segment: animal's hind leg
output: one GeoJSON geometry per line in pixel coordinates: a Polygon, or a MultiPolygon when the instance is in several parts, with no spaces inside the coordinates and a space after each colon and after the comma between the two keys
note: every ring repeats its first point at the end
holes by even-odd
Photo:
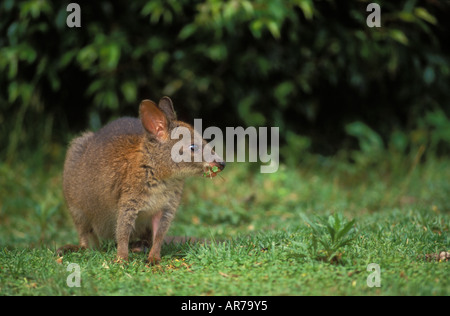
{"type": "Polygon", "coordinates": [[[89,248],[91,240],[94,247],[98,247],[99,241],[97,236],[92,227],[85,217],[82,214],[82,212],[70,210],[78,233],[79,239],[79,245],[74,245],[70,244],[62,247],[57,250],[57,254],[61,255],[68,252],[75,252],[80,250],[89,248]]]}
{"type": "Polygon", "coordinates": [[[86,249],[91,247],[92,248],[98,248],[99,246],[99,240],[96,234],[92,228],[86,228],[86,229],[80,232],[79,233],[79,247],[82,248],[86,249]]]}

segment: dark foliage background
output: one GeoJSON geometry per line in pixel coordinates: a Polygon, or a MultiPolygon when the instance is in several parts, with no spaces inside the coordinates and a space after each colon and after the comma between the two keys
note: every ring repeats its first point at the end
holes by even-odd
{"type": "Polygon", "coordinates": [[[9,162],[29,154],[37,148],[43,149],[46,155],[57,156],[69,137],[87,128],[95,129],[110,120],[122,115],[137,115],[137,107],[142,98],[158,99],[165,94],[173,99],[180,118],[191,121],[196,117],[204,118],[204,126],[279,126],[284,158],[295,163],[304,152],[316,152],[327,155],[355,147],[391,147],[400,152],[412,151],[424,145],[439,154],[447,154],[450,139],[449,102],[450,52],[448,20],[450,15],[450,1],[378,1],[382,11],[380,28],[369,28],[366,24],[368,1],[257,0],[239,1],[196,0],[76,1],[81,7],[81,28],[69,28],[66,24],[68,1],[27,0],[23,1],[4,0],[0,4],[0,156],[9,162]]]}

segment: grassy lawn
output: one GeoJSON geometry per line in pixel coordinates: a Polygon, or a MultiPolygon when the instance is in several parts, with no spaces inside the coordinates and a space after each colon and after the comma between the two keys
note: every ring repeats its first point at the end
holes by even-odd
{"type": "Polygon", "coordinates": [[[153,267],[146,264],[146,253],[131,254],[130,261],[124,264],[114,263],[116,249],[113,242],[105,242],[101,249],[56,256],[55,249],[65,244],[78,242],[75,230],[67,213],[62,196],[60,175],[62,163],[47,167],[43,164],[0,165],[0,295],[450,295],[449,262],[424,259],[426,255],[450,250],[450,160],[428,159],[422,163],[406,158],[362,166],[348,163],[339,158],[310,157],[296,166],[282,166],[275,174],[260,174],[255,166],[231,162],[221,176],[213,179],[190,178],[186,185],[182,203],[168,235],[204,238],[210,242],[169,243],[162,248],[162,265],[153,267]],[[373,262],[380,267],[380,287],[369,287],[366,282],[374,271],[366,269],[373,262]],[[69,263],[76,263],[80,269],[80,287],[68,287],[67,281],[75,270],[67,270],[69,263]],[[334,235],[334,249],[329,224],[336,223],[336,218],[341,221],[341,228],[351,221],[355,220],[341,236],[334,235]],[[339,240],[348,240],[344,245],[339,245],[339,240]]]}

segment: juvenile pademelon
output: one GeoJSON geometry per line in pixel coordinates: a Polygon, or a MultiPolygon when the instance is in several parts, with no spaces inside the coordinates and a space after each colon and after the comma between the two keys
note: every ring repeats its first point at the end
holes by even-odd
{"type": "Polygon", "coordinates": [[[96,132],[86,132],[72,141],[66,155],[63,176],[63,190],[67,205],[79,234],[79,246],[69,245],[60,248],[59,252],[99,245],[100,239],[115,239],[117,243],[117,260],[127,260],[130,240],[140,240],[152,245],[147,260],[153,264],[159,263],[161,246],[181,199],[185,178],[194,175],[200,176],[214,168],[215,173],[220,172],[225,166],[223,159],[217,156],[213,162],[175,161],[171,158],[171,150],[175,143],[184,142],[182,148],[189,148],[192,158],[200,148],[204,149],[208,146],[199,133],[195,131],[191,125],[177,120],[172,101],[167,97],[163,97],[157,105],[149,100],[142,101],[139,110],[140,118],[122,118],[115,120],[96,132]],[[171,139],[171,132],[180,127],[187,128],[190,132],[190,139],[171,139]]]}

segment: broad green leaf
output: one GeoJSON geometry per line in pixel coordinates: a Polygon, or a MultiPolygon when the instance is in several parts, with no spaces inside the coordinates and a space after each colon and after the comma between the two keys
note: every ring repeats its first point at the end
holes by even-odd
{"type": "Polygon", "coordinates": [[[184,40],[194,35],[197,30],[197,26],[195,24],[191,23],[184,26],[179,33],[178,36],[179,39],[184,40]]]}
{"type": "Polygon", "coordinates": [[[272,35],[275,39],[279,39],[281,37],[280,30],[280,29],[276,21],[269,21],[268,23],[267,21],[267,26],[272,35]]]}
{"type": "Polygon", "coordinates": [[[431,24],[436,25],[437,23],[437,19],[426,10],[426,9],[422,7],[418,7],[414,9],[414,11],[415,15],[420,18],[431,24]]]}
{"type": "Polygon", "coordinates": [[[389,36],[396,41],[406,46],[407,45],[409,44],[409,41],[407,37],[404,33],[404,32],[398,29],[393,29],[389,31],[389,36]]]}
{"type": "Polygon", "coordinates": [[[353,220],[349,222],[345,225],[343,229],[339,230],[336,236],[336,240],[338,241],[342,238],[348,234],[354,225],[355,224],[355,220],[353,218],[353,220]]]}
{"type": "Polygon", "coordinates": [[[137,97],[137,88],[135,82],[131,81],[126,81],[128,82],[124,82],[121,86],[121,91],[126,101],[130,103],[135,102],[137,97]]]}
{"type": "Polygon", "coordinates": [[[300,8],[302,11],[304,15],[307,20],[312,20],[312,19],[314,15],[314,6],[311,0],[298,0],[297,3],[297,4],[300,8]]]}

